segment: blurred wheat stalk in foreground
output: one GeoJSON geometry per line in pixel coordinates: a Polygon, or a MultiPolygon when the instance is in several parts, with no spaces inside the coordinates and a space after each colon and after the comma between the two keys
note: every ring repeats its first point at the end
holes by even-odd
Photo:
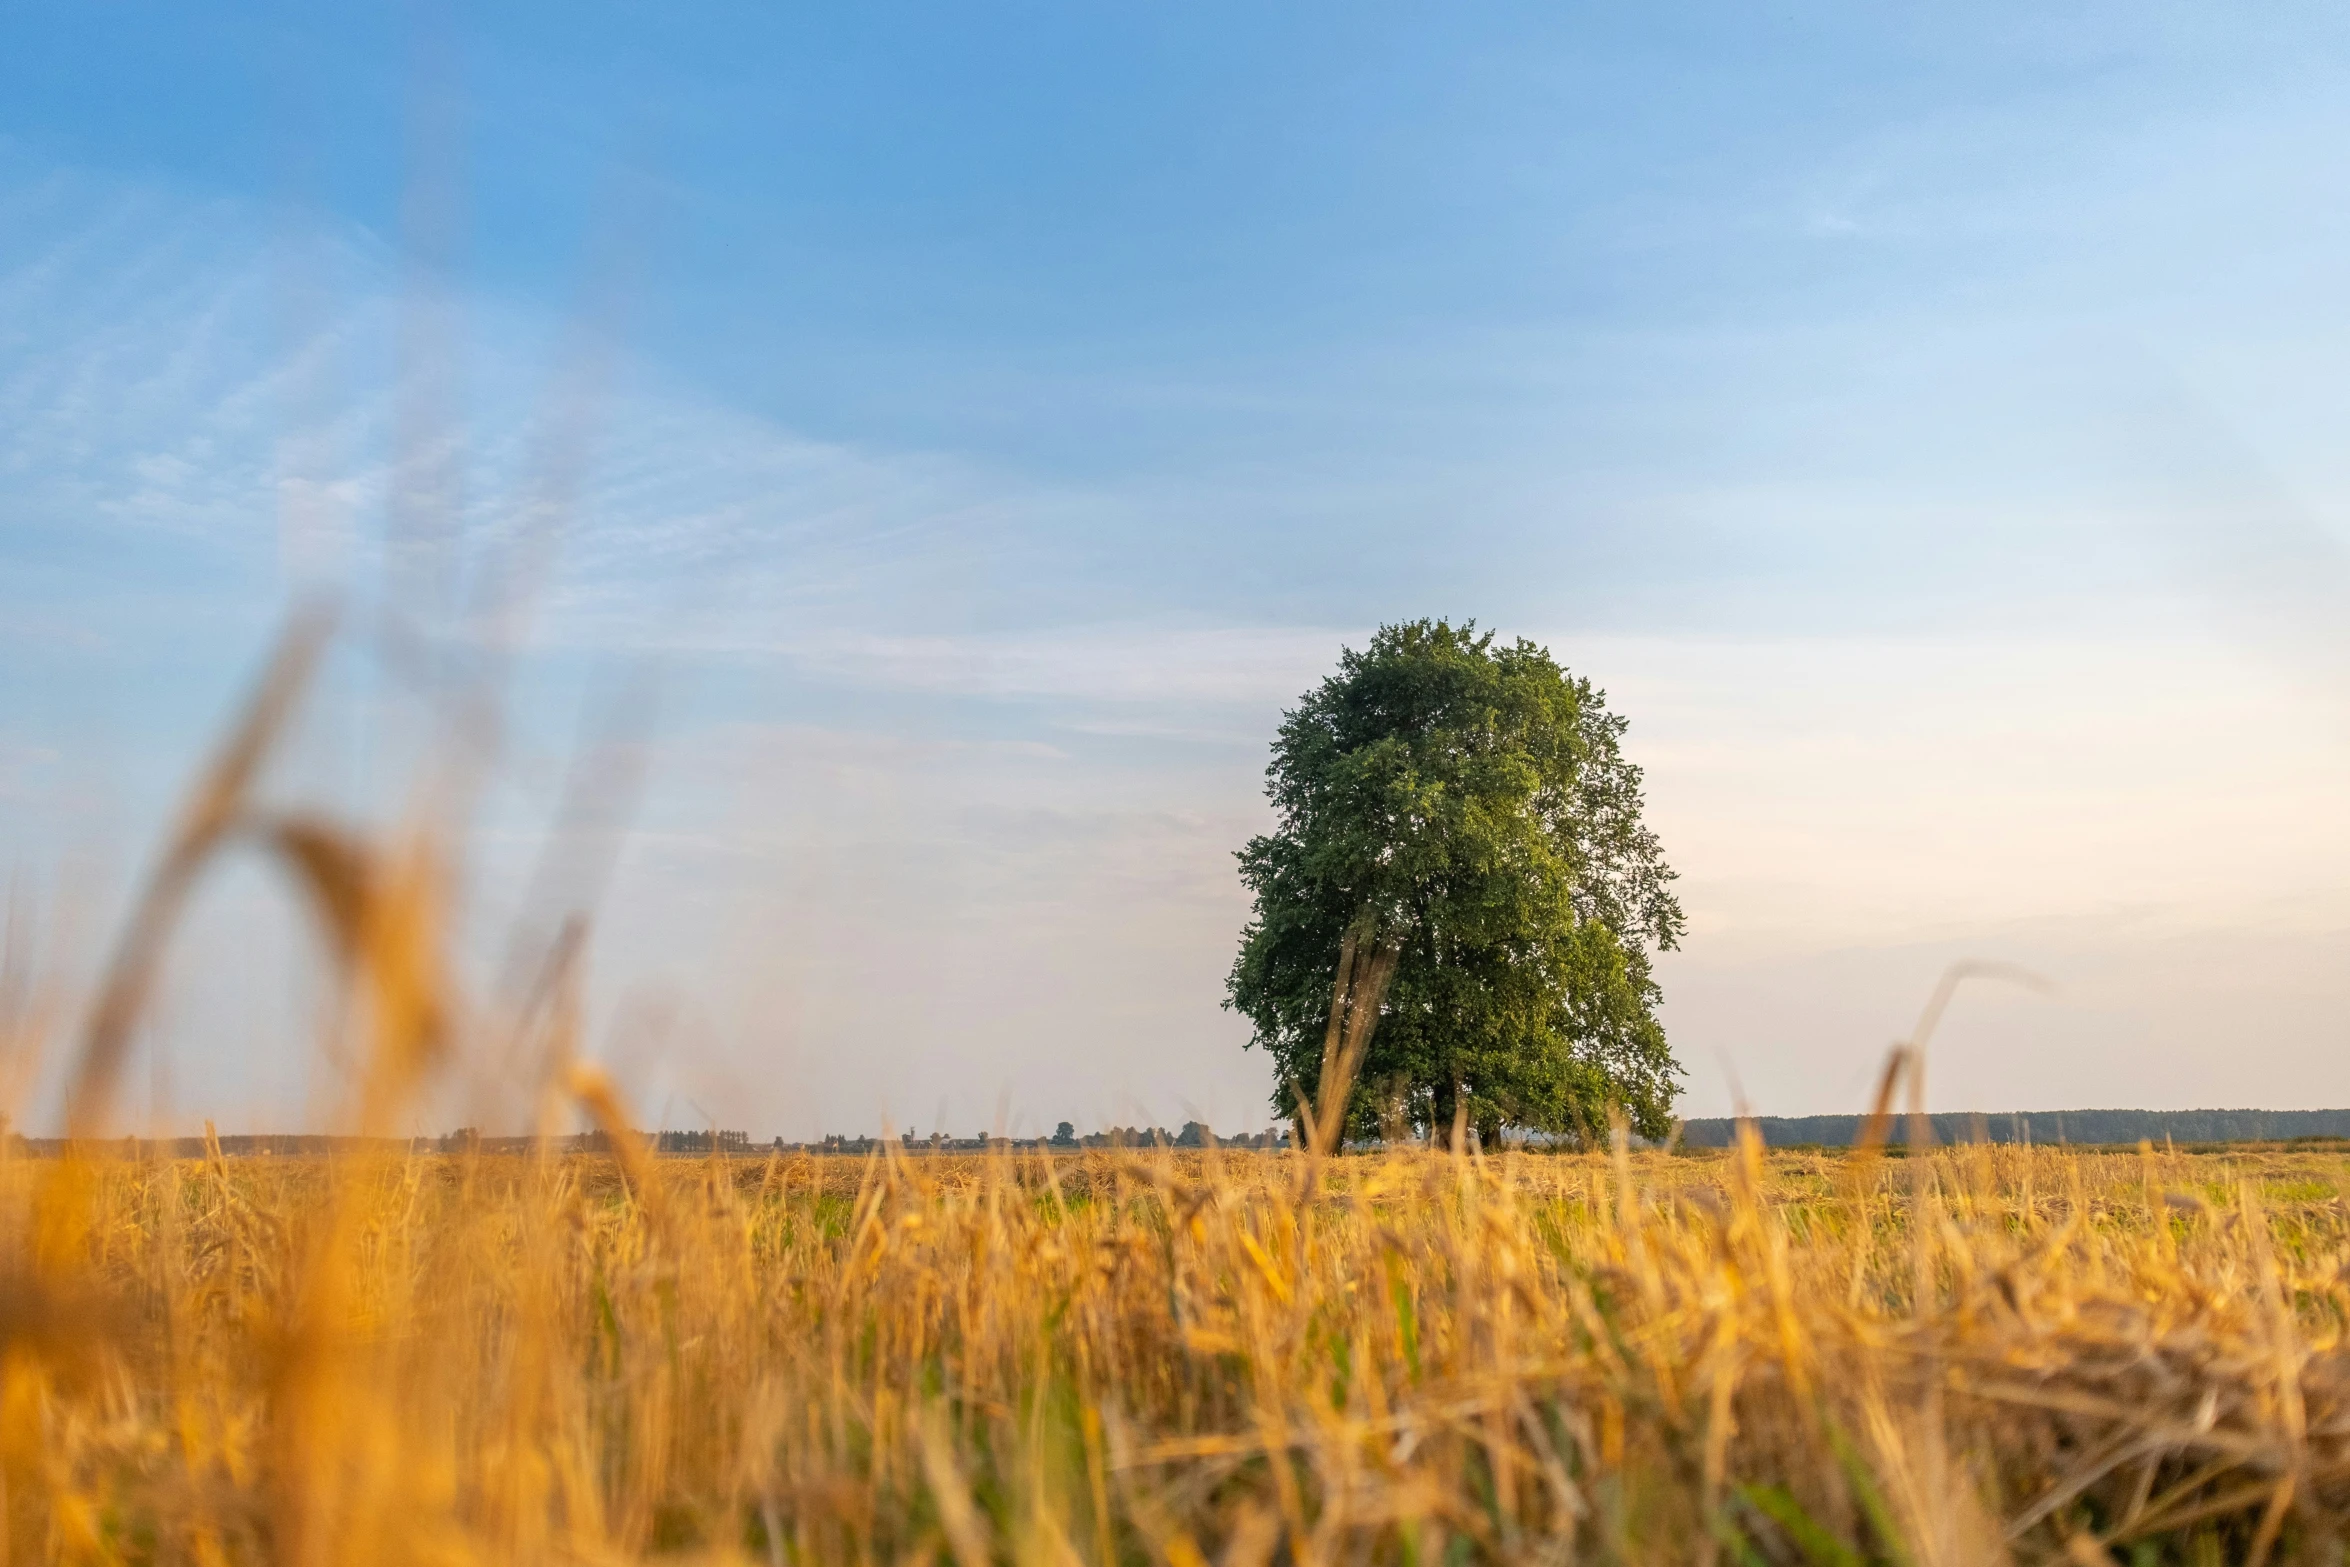
{"type": "MultiPolygon", "coordinates": [[[[2350,1252],[2341,1159],[2304,1153],[2235,1159],[1973,1147],[1893,1160],[1872,1143],[1848,1158],[1613,1154],[1139,1155],[664,1161],[647,1156],[611,1083],[575,1061],[578,925],[566,924],[510,1000],[461,1007],[444,953],[451,813],[429,797],[400,831],[379,836],[255,803],[256,778],[322,640],[297,629],[192,798],[87,1012],[68,1099],[77,1152],[0,1160],[0,1535],[5,1562],[910,1562],[1866,1562],[2339,1560],[2350,1499],[2350,1382],[2340,1350],[2350,1252]],[[334,1054],[352,1065],[351,1126],[380,1133],[459,1052],[476,1051],[536,1085],[543,1126],[576,1106],[609,1133],[618,1159],[357,1152],[335,1159],[141,1160],[95,1142],[176,913],[206,863],[234,844],[259,845],[301,889],[348,981],[334,1054]]],[[[55,1010],[0,953],[0,1042],[21,1059],[55,1010]]]]}

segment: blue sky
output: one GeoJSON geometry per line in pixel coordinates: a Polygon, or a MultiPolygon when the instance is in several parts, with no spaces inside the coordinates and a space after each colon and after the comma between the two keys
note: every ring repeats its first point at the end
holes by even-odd
{"type": "MultiPolygon", "coordinates": [[[[515,684],[515,742],[479,824],[470,929],[493,946],[600,702],[648,677],[662,693],[646,792],[601,916],[598,1045],[675,1125],[718,1111],[754,1129],[1263,1116],[1262,1066],[1214,1004],[1243,907],[1228,851],[1263,822],[1256,781],[1279,709],[1381,619],[1444,613],[1543,638],[1626,710],[1694,925],[1665,978],[1693,1112],[1842,1108],[1950,958],[2007,957],[2050,972],[2058,998],[1974,997],[1953,1016],[1935,1095],[1952,1108],[2350,1101],[2342,1070],[2344,572],[2340,282],[2350,261],[2350,26],[2322,8],[2060,7],[872,7],[804,11],[572,7],[116,8],[10,17],[0,67],[0,836],[73,972],[293,592],[447,608],[451,573],[560,516],[515,684]]],[[[332,1095],[303,1038],[307,953],[266,885],[238,872],[198,911],[158,1033],[153,1116],[296,1120],[332,1095]]],[[[358,630],[275,787],[389,813],[419,721],[358,630]]]]}

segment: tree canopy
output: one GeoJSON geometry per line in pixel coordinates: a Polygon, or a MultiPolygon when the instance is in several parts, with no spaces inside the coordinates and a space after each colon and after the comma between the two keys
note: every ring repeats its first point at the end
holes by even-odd
{"type": "Polygon", "coordinates": [[[1343,1109],[1348,1132],[1367,1136],[1393,1120],[1446,1134],[1461,1114],[1490,1147],[1506,1127],[1576,1136],[1604,1127],[1612,1104],[1646,1137],[1666,1133],[1679,1073],[1656,1015],[1652,952],[1673,947],[1685,924],[1658,838],[1642,821],[1641,772],[1620,751],[1627,720],[1607,710],[1603,693],[1526,640],[1498,646],[1494,633],[1427,620],[1383,628],[1283,719],[1267,774],[1278,826],[1238,852],[1255,904],[1228,982],[1228,1005],[1250,1019],[1277,1068],[1276,1110],[1288,1112],[1323,1079],[1325,1040],[1335,1041],[1333,977],[1362,941],[1391,955],[1370,1036],[1343,1109]]]}

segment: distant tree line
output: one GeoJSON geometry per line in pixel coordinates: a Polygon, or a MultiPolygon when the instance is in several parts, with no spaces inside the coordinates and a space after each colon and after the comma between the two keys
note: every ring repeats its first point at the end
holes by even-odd
{"type": "MultiPolygon", "coordinates": [[[[2350,1139],[2350,1108],[2309,1110],[2205,1109],[2177,1111],[2095,1110],[1939,1114],[1927,1117],[1937,1144],[1976,1142],[2128,1146],[2144,1141],[2198,1144],[2285,1142],[2301,1139],[2350,1139]]],[[[1222,1136],[1195,1120],[1179,1129],[1119,1127],[1081,1136],[1065,1121],[1052,1136],[1019,1139],[979,1136],[967,1139],[901,1134],[890,1141],[906,1152],[1064,1151],[1152,1147],[1284,1150],[1293,1142],[1287,1130],[1222,1136]]],[[[405,1139],[306,1134],[223,1134],[213,1143],[225,1157],[316,1157],[365,1151],[379,1152],[519,1154],[536,1150],[539,1140],[524,1136],[488,1136],[465,1127],[439,1136],[405,1139]]],[[[745,1132],[641,1133],[652,1153],[742,1155],[782,1152],[868,1154],[882,1149],[884,1138],[834,1133],[816,1141],[753,1144],[745,1132]]],[[[1855,1115],[1755,1118],[1766,1147],[1847,1147],[1857,1141],[1865,1118],[1855,1115]]],[[[88,1145],[137,1157],[202,1158],[210,1151],[203,1137],[148,1139],[128,1137],[88,1145]]],[[[1683,1122],[1679,1146],[1720,1149],[1734,1144],[1737,1122],[1727,1117],[1683,1122]]],[[[0,1149],[17,1156],[53,1157],[66,1149],[65,1139],[22,1136],[0,1124],[0,1149]]],[[[562,1153],[610,1153],[610,1138],[599,1130],[556,1138],[553,1147],[562,1153]]],[[[1908,1118],[1895,1116],[1888,1139],[1897,1145],[1908,1141],[1908,1118]]]]}
{"type": "MultiPolygon", "coordinates": [[[[2132,1146],[2138,1142],[2211,1143],[2286,1141],[2298,1138],[2350,1138],[2350,1109],[2291,1110],[2207,1109],[2172,1111],[2096,1109],[1985,1114],[1949,1113],[1927,1117],[1937,1144],[1973,1142],[2132,1146]]],[[[1767,1147],[1848,1146],[1857,1141],[1865,1118],[1856,1114],[1759,1118],[1754,1121],[1767,1147]]],[[[1737,1121],[1726,1117],[1685,1121],[1680,1135],[1683,1145],[1700,1148],[1729,1147],[1735,1142],[1737,1121]]],[[[1889,1140],[1907,1142],[1907,1117],[1895,1117],[1889,1140]]]]}
{"type": "Polygon", "coordinates": [[[788,1150],[849,1154],[871,1153],[893,1140],[902,1151],[913,1153],[981,1153],[999,1149],[1031,1151],[1063,1151],[1164,1146],[1185,1149],[1216,1147],[1265,1150],[1286,1148],[1291,1144],[1287,1131],[1271,1130],[1250,1134],[1217,1135],[1204,1122],[1188,1121],[1175,1133],[1161,1127],[1112,1127],[1097,1133],[1078,1135],[1072,1122],[1062,1121],[1050,1137],[1015,1138],[985,1133],[962,1140],[937,1131],[924,1138],[910,1130],[891,1140],[861,1135],[828,1134],[818,1143],[777,1145],[788,1150]]]}
{"type": "MultiPolygon", "coordinates": [[[[907,1153],[971,1153],[1007,1149],[1038,1151],[1155,1147],[1275,1150],[1291,1146],[1287,1131],[1277,1130],[1220,1137],[1203,1122],[1186,1121],[1181,1129],[1117,1127],[1081,1136],[1064,1120],[1050,1137],[1013,1138],[984,1134],[961,1140],[937,1133],[921,1138],[909,1132],[887,1139],[859,1134],[831,1134],[815,1141],[754,1143],[746,1132],[725,1130],[635,1132],[646,1150],[656,1154],[737,1156],[795,1152],[869,1154],[889,1144],[907,1153]]],[[[541,1139],[531,1136],[486,1134],[471,1126],[436,1135],[407,1138],[366,1138],[328,1134],[224,1134],[209,1142],[203,1137],[104,1139],[84,1146],[138,1158],[205,1158],[215,1149],[225,1157],[321,1157],[355,1153],[522,1154],[538,1151],[541,1139]]],[[[20,1156],[51,1157],[66,1151],[64,1138],[27,1137],[12,1130],[0,1118],[0,1151],[20,1156]]],[[[613,1139],[600,1129],[553,1138],[550,1147],[561,1154],[610,1154],[613,1139]]]]}

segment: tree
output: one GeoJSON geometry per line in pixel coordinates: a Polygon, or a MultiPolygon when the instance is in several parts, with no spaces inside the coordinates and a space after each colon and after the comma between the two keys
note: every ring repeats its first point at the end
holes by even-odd
{"type": "Polygon", "coordinates": [[[1238,852],[1255,905],[1229,978],[1227,1005],[1247,1017],[1277,1067],[1276,1111],[1304,1102],[1326,1123],[1366,1136],[1392,1120],[1447,1135],[1460,1114],[1491,1148],[1507,1126],[1580,1138],[1605,1125],[1611,1104],[1645,1137],[1665,1134],[1679,1074],[1657,1017],[1652,952],[1673,947],[1685,924],[1658,838],[1642,821],[1641,773],[1619,749],[1628,720],[1607,711],[1603,693],[1524,639],[1505,646],[1474,626],[1424,620],[1382,629],[1283,719],[1267,774],[1278,826],[1238,852]]]}

